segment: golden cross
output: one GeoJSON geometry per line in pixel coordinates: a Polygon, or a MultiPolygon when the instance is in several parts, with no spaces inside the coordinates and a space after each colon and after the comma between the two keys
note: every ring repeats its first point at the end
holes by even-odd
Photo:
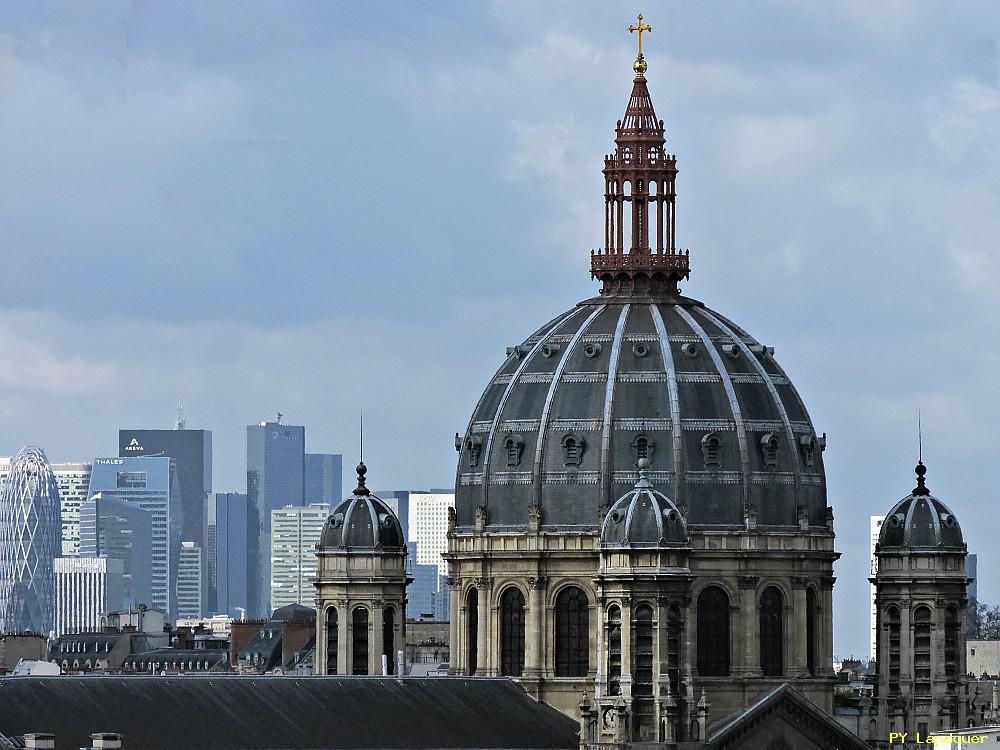
{"type": "Polygon", "coordinates": [[[630,25],[628,29],[630,33],[638,33],[638,57],[642,58],[643,54],[642,47],[642,36],[643,32],[652,32],[652,26],[643,23],[643,15],[639,14],[637,19],[638,21],[638,25],[630,25]]]}

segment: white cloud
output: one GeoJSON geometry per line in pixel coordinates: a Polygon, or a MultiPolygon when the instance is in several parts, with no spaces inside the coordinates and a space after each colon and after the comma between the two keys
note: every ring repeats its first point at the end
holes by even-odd
{"type": "Polygon", "coordinates": [[[3,355],[0,359],[0,387],[58,396],[87,394],[95,396],[112,392],[119,382],[119,369],[112,363],[89,360],[80,356],[61,356],[47,347],[43,339],[29,339],[9,325],[0,323],[0,351],[3,355]]]}
{"type": "Polygon", "coordinates": [[[741,117],[736,119],[730,129],[728,149],[724,150],[727,161],[731,162],[736,173],[743,177],[772,177],[797,172],[797,168],[817,150],[821,142],[821,127],[817,120],[805,117],[782,116],[778,117],[741,117]]]}

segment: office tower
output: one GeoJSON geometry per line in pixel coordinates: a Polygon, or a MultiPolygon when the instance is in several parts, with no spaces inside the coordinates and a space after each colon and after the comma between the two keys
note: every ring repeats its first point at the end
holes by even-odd
{"type": "Polygon", "coordinates": [[[449,509],[455,506],[455,496],[453,492],[410,492],[409,497],[409,539],[418,543],[417,560],[419,564],[437,565],[441,575],[446,576],[448,572],[447,563],[442,556],[447,550],[447,537],[449,509]]]}
{"type": "Polygon", "coordinates": [[[413,579],[407,588],[406,605],[406,618],[411,619],[419,619],[423,616],[433,616],[434,610],[434,595],[437,590],[438,569],[436,565],[422,565],[416,562],[418,544],[414,542],[407,542],[407,571],[413,579]]]}
{"type": "Polygon", "coordinates": [[[180,548],[176,586],[177,618],[190,618],[197,619],[202,616],[203,577],[203,566],[202,549],[196,542],[188,541],[183,541],[180,548]]]}
{"type": "Polygon", "coordinates": [[[307,506],[288,506],[271,511],[271,526],[270,530],[272,567],[270,605],[272,610],[291,604],[313,606],[315,595],[314,581],[317,564],[316,549],[329,513],[328,504],[307,506]]]}
{"type": "Polygon", "coordinates": [[[343,498],[342,493],[342,454],[316,454],[306,453],[304,467],[304,504],[325,504],[332,507],[340,503],[343,498]]]}
{"type": "Polygon", "coordinates": [[[247,427],[247,494],[251,512],[250,525],[251,543],[249,549],[251,570],[249,595],[251,616],[270,616],[270,594],[268,586],[271,579],[270,541],[271,511],[287,505],[302,505],[304,498],[305,427],[280,424],[280,414],[277,421],[266,421],[247,427]]]}
{"type": "Polygon", "coordinates": [[[174,592],[183,523],[183,508],[173,459],[165,456],[137,456],[122,458],[95,458],[93,466],[89,491],[90,496],[100,492],[111,493],[128,503],[151,513],[153,522],[153,536],[150,552],[152,564],[152,606],[163,611],[171,618],[175,610],[174,592]]]}
{"type": "MultiPolygon", "coordinates": [[[[877,561],[875,550],[879,538],[881,527],[885,519],[883,515],[871,515],[870,520],[870,574],[873,578],[877,572],[877,561]]],[[[870,583],[870,659],[875,661],[877,652],[876,636],[877,632],[876,619],[877,615],[876,604],[876,586],[870,583]]]]}
{"type": "Polygon", "coordinates": [[[178,417],[176,429],[123,429],[119,431],[119,457],[152,456],[166,456],[174,459],[183,511],[183,518],[180,530],[180,538],[197,542],[204,546],[204,525],[206,496],[212,491],[212,431],[184,429],[184,421],[178,417]]]}
{"type": "Polygon", "coordinates": [[[113,610],[152,605],[153,562],[150,553],[153,546],[154,517],[152,512],[141,508],[109,493],[96,493],[80,507],[80,557],[98,557],[120,560],[122,564],[122,584],[120,600],[112,603],[113,610]]]}
{"type": "Polygon", "coordinates": [[[53,585],[53,559],[59,555],[60,543],[59,496],[55,478],[44,452],[38,447],[30,446],[23,449],[13,460],[7,481],[0,497],[0,632],[15,632],[29,630],[45,635],[51,631],[54,621],[53,585]]]}
{"type": "Polygon", "coordinates": [[[55,614],[54,634],[58,637],[68,633],[98,632],[100,626],[100,615],[118,609],[122,600],[123,564],[121,560],[109,558],[60,557],[54,560],[55,614]]]}
{"type": "Polygon", "coordinates": [[[216,613],[232,616],[245,616],[248,605],[248,527],[249,512],[247,495],[239,493],[216,493],[209,496],[207,536],[210,546],[207,552],[209,557],[208,566],[210,585],[214,595],[209,607],[216,613]]]}
{"type": "Polygon", "coordinates": [[[62,464],[53,464],[51,468],[55,477],[60,497],[61,539],[61,556],[72,557],[79,555],[79,516],[81,504],[86,501],[92,467],[90,463],[64,463],[62,464]]]}

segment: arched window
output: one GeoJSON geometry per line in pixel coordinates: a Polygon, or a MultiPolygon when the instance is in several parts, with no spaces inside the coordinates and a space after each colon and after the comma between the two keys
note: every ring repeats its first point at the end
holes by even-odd
{"type": "Polygon", "coordinates": [[[816,676],[816,662],[817,648],[816,637],[817,601],[815,591],[811,586],[806,592],[806,647],[807,667],[808,671],[811,676],[816,676]]]}
{"type": "Polygon", "coordinates": [[[945,672],[947,680],[947,692],[955,695],[958,687],[957,683],[960,648],[960,620],[957,608],[953,606],[949,606],[946,611],[945,618],[945,672]]]}
{"type": "Polygon", "coordinates": [[[386,607],[383,612],[383,656],[385,657],[386,669],[386,673],[390,675],[395,674],[395,662],[396,660],[394,642],[394,610],[390,607],[386,607]]]}
{"type": "Polygon", "coordinates": [[[774,586],[766,588],[760,599],[759,617],[760,633],[760,656],[762,673],[766,676],[780,676],[783,672],[783,598],[779,590],[774,586]]]}
{"type": "Polygon", "coordinates": [[[699,594],[697,609],[697,660],[699,673],[703,676],[728,676],[730,667],[729,620],[729,598],[725,591],[715,586],[709,586],[699,594]]]}
{"type": "Polygon", "coordinates": [[[337,675],[337,670],[339,643],[339,617],[337,607],[329,607],[327,610],[327,674],[332,675],[337,675]]]}
{"type": "Polygon", "coordinates": [[[472,587],[467,594],[466,605],[466,619],[467,627],[466,631],[467,649],[466,659],[467,665],[467,673],[475,676],[477,669],[478,637],[478,591],[472,587]]]}
{"type": "Polygon", "coordinates": [[[914,620],[913,633],[914,696],[929,696],[931,691],[931,650],[930,646],[931,612],[925,605],[914,609],[913,620],[914,620]]]}
{"type": "Polygon", "coordinates": [[[524,666],[525,640],[524,596],[518,588],[511,586],[502,593],[500,603],[501,647],[501,674],[505,676],[521,676],[524,666]]]}
{"type": "Polygon", "coordinates": [[[653,608],[648,604],[642,603],[635,609],[635,631],[634,666],[633,672],[634,680],[634,694],[641,697],[652,696],[653,692],[653,608]]]}
{"type": "Polygon", "coordinates": [[[890,696],[897,696],[900,692],[900,643],[901,623],[899,610],[895,607],[889,607],[887,611],[888,627],[888,687],[890,696]]]}
{"type": "Polygon", "coordinates": [[[555,616],[556,654],[555,670],[556,676],[567,677],[575,677],[586,676],[589,668],[589,599],[580,588],[571,586],[563,589],[557,596],[555,616]]]}
{"type": "Polygon", "coordinates": [[[607,641],[608,645],[607,664],[607,678],[609,693],[614,696],[620,693],[620,682],[622,662],[622,653],[621,610],[616,604],[608,609],[608,620],[607,641]]]}
{"type": "Polygon", "coordinates": [[[353,611],[352,620],[352,675],[368,675],[369,638],[368,629],[369,617],[367,608],[359,607],[353,611]]]}

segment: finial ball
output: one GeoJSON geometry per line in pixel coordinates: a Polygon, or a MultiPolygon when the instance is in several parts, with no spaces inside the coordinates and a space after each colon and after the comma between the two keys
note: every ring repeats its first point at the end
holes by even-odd
{"type": "Polygon", "coordinates": [[[637,465],[639,470],[643,471],[649,468],[650,463],[649,458],[643,457],[638,460],[637,465]]]}

